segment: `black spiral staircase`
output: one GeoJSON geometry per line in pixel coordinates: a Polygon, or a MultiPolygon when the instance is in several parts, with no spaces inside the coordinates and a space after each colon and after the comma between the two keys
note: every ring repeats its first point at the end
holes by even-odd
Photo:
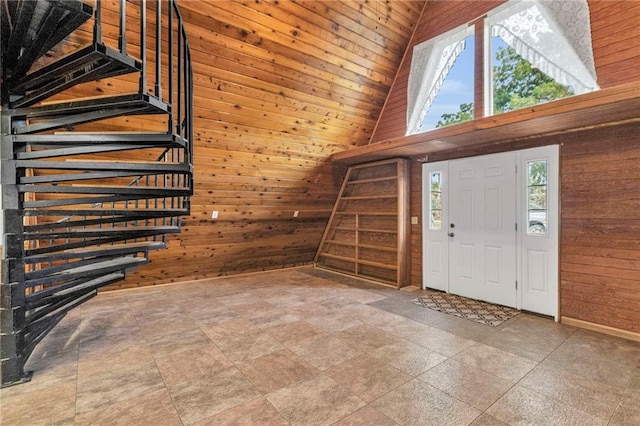
{"type": "Polygon", "coordinates": [[[189,213],[189,197],[192,193],[193,93],[191,61],[184,24],[175,0],[154,1],[136,0],[87,3],[77,0],[0,0],[1,138],[2,205],[4,218],[0,315],[1,382],[3,387],[30,380],[23,367],[37,344],[72,309],[97,294],[97,289],[122,279],[129,269],[146,263],[149,251],[166,247],[168,234],[180,232],[181,216],[189,213]],[[72,96],[86,86],[118,76],[112,86],[134,88],[134,93],[124,92],[79,99],[72,96]],[[123,115],[129,127],[137,123],[145,131],[122,132],[123,115]],[[74,49],[80,39],[89,43],[74,49]]]}

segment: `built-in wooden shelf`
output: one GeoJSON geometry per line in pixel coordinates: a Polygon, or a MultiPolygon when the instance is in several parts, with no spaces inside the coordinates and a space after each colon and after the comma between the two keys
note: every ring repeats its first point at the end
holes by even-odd
{"type": "Polygon", "coordinates": [[[478,119],[422,133],[379,142],[337,153],[332,156],[333,160],[345,164],[354,164],[396,157],[417,157],[445,151],[467,150],[475,148],[518,142],[546,136],[557,135],[588,129],[608,127],[633,122],[640,122],[640,82],[634,82],[589,93],[566,98],[493,116],[478,119]]]}
{"type": "Polygon", "coordinates": [[[399,287],[409,284],[408,234],[409,224],[409,162],[403,159],[392,159],[378,162],[353,166],[349,168],[315,258],[316,266],[389,284],[399,287]]]}

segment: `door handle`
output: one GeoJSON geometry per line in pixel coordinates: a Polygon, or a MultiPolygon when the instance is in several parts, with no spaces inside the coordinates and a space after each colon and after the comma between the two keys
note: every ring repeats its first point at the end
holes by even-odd
{"type": "Polygon", "coordinates": [[[453,232],[449,232],[451,233],[448,233],[449,238],[450,237],[454,237],[455,234],[453,232]]]}

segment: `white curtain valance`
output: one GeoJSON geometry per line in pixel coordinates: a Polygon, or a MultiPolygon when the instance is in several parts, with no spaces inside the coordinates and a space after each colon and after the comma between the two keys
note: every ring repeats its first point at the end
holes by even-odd
{"type": "Polygon", "coordinates": [[[472,27],[467,25],[455,29],[437,38],[419,44],[414,47],[408,86],[407,134],[413,134],[419,132],[424,118],[441,88],[455,61],[464,50],[466,45],[465,39],[472,31],[472,27]]]}
{"type": "Polygon", "coordinates": [[[592,49],[589,10],[586,0],[552,1],[528,0],[530,1],[511,1],[489,13],[486,20],[490,27],[492,36],[498,36],[520,55],[546,74],[561,84],[572,87],[577,95],[598,89],[592,49]]]}

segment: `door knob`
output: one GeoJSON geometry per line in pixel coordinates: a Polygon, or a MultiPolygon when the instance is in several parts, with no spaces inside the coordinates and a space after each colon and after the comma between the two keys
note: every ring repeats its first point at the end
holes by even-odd
{"type": "Polygon", "coordinates": [[[453,232],[449,232],[451,233],[448,233],[449,238],[450,237],[454,237],[455,234],[453,232]]]}

